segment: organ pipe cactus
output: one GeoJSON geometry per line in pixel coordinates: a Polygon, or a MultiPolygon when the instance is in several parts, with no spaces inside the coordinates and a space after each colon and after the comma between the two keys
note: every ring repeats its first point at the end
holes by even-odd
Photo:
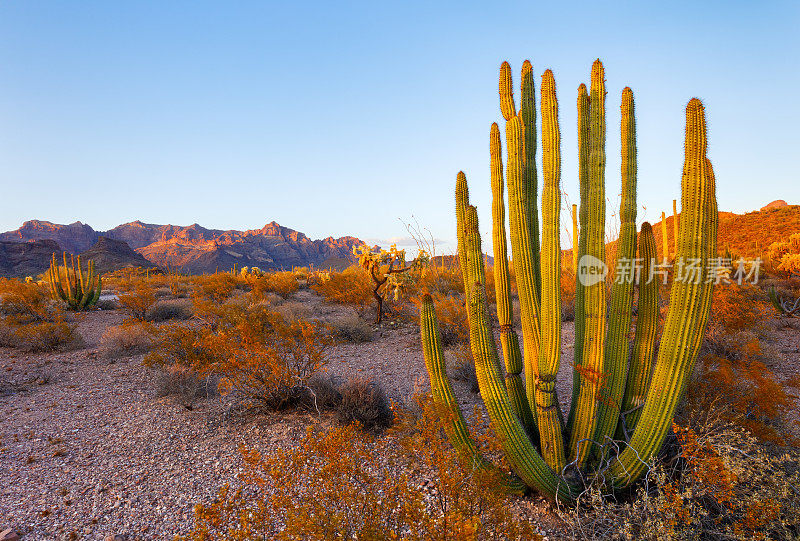
{"type": "Polygon", "coordinates": [[[66,251],[63,255],[63,267],[58,266],[55,254],[52,255],[51,265],[47,274],[51,293],[54,298],[65,301],[70,309],[79,311],[89,308],[98,302],[102,286],[100,274],[95,275],[93,261],[89,260],[87,266],[87,272],[83,274],[80,256],[71,256],[70,266],[68,264],[66,251]]]}
{"type": "MultiPolygon", "coordinates": [[[[543,175],[541,240],[536,222],[535,150],[525,145],[535,140],[535,103],[531,103],[532,69],[527,60],[522,71],[522,106],[518,114],[514,101],[510,65],[501,66],[500,89],[501,110],[506,120],[507,163],[505,173],[508,192],[510,237],[521,310],[524,356],[511,323],[499,126],[491,125],[490,138],[496,297],[506,379],[494,339],[488,309],[476,209],[467,200],[466,176],[459,172],[456,192],[459,251],[469,311],[471,347],[482,398],[510,464],[523,483],[551,499],[573,501],[583,488],[576,480],[596,475],[617,490],[637,481],[662,445],[695,362],[709,314],[713,280],[706,280],[709,259],[716,256],[716,202],[714,174],[706,155],[706,131],[703,105],[694,98],[686,108],[686,131],[680,231],[675,241],[675,261],[700,260],[703,268],[694,281],[679,276],[672,280],[669,309],[654,367],[652,361],[658,316],[658,283],[650,278],[650,266],[656,262],[656,247],[651,226],[643,224],[639,240],[640,274],[638,311],[632,357],[628,355],[635,273],[628,277],[618,274],[611,289],[610,316],[606,318],[606,284],[602,277],[587,281],[589,267],[605,265],[605,84],[603,67],[598,59],[592,68],[590,93],[581,85],[578,99],[580,226],[576,280],[575,384],[567,423],[555,392],[561,352],[560,293],[560,139],[555,82],[549,69],[543,76],[541,87],[541,130],[543,175]],[[521,365],[525,368],[525,388],[522,392],[521,365]]],[[[622,94],[622,182],[621,227],[616,260],[636,260],[636,142],[633,94],[627,87],[622,94]]],[[[444,371],[432,302],[426,297],[421,310],[422,342],[435,401],[452,413],[457,407],[444,371]]],[[[459,450],[476,453],[459,415],[451,413],[450,439],[459,450]]]]}

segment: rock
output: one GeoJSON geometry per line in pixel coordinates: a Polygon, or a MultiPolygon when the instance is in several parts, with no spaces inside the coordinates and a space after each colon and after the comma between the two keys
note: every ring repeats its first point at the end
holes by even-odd
{"type": "Polygon", "coordinates": [[[0,532],[0,541],[18,541],[21,537],[13,530],[9,528],[0,532]]]}
{"type": "Polygon", "coordinates": [[[760,209],[762,211],[768,210],[772,209],[783,208],[788,206],[787,202],[783,200],[775,200],[760,209]]]}
{"type": "Polygon", "coordinates": [[[127,541],[127,536],[123,534],[109,534],[109,535],[105,537],[105,541],[127,541]]]}

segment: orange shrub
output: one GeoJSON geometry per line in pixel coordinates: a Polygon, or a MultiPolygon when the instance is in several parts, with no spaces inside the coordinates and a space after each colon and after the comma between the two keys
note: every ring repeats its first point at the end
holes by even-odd
{"type": "Polygon", "coordinates": [[[145,280],[140,279],[121,286],[123,290],[118,297],[118,301],[121,306],[128,311],[132,319],[142,322],[146,320],[148,311],[155,305],[157,300],[153,286],[145,280]]]}
{"type": "Polygon", "coordinates": [[[47,289],[34,283],[28,283],[13,279],[0,278],[0,345],[18,348],[28,352],[51,351],[66,346],[79,346],[82,342],[75,325],[67,322],[62,306],[51,298],[47,289]]]}
{"type": "Polygon", "coordinates": [[[766,323],[775,313],[762,291],[749,284],[731,284],[715,287],[711,313],[704,346],[706,353],[695,372],[687,396],[689,407],[695,410],[703,410],[713,407],[721,412],[730,420],[748,429],[760,438],[778,443],[789,443],[795,440],[787,428],[786,412],[792,405],[792,399],[773,372],[765,365],[760,338],[769,331],[766,323]]]}
{"type": "Polygon", "coordinates": [[[363,310],[369,305],[373,298],[372,291],[372,283],[367,272],[360,267],[352,266],[341,272],[318,273],[310,287],[314,291],[322,296],[328,301],[333,303],[353,305],[363,310]]]}
{"type": "Polygon", "coordinates": [[[233,291],[239,283],[239,279],[227,273],[216,273],[211,275],[198,276],[194,278],[195,290],[195,296],[204,298],[217,303],[221,303],[230,297],[233,291]]]}
{"type": "Polygon", "coordinates": [[[214,504],[195,506],[195,529],[184,540],[239,539],[390,539],[416,540],[538,539],[531,525],[514,517],[508,506],[508,497],[496,490],[496,479],[487,477],[472,464],[456,455],[443,435],[441,421],[428,401],[418,417],[405,413],[403,424],[394,435],[400,445],[364,433],[352,425],[323,429],[309,427],[305,436],[294,449],[280,450],[265,456],[253,451],[242,450],[248,470],[242,478],[247,484],[245,489],[236,491],[224,486],[214,504]],[[419,489],[419,478],[426,479],[427,489],[419,489]],[[430,498],[423,490],[430,490],[430,498]]]}
{"type": "Polygon", "coordinates": [[[246,279],[251,288],[253,295],[257,298],[264,298],[265,294],[269,292],[275,293],[279,295],[283,298],[287,298],[300,288],[294,273],[287,271],[277,271],[275,272],[259,275],[247,275],[246,279]]]}

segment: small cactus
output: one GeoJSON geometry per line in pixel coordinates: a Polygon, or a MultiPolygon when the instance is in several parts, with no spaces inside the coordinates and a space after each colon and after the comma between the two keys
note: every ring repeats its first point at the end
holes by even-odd
{"type": "Polygon", "coordinates": [[[51,265],[47,275],[51,293],[54,298],[64,301],[70,309],[78,311],[87,309],[95,305],[99,299],[102,286],[101,274],[95,275],[93,260],[88,261],[86,275],[82,270],[80,256],[71,256],[71,265],[67,264],[67,253],[63,252],[63,267],[58,266],[55,254],[52,255],[51,265]]]}

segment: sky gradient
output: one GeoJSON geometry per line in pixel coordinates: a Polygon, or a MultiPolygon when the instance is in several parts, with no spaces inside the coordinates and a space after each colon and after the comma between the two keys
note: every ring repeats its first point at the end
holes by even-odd
{"type": "Polygon", "coordinates": [[[497,95],[497,71],[503,59],[511,62],[517,88],[522,60],[532,60],[538,93],[541,72],[551,67],[556,78],[562,138],[562,186],[565,205],[577,201],[576,97],[578,84],[588,81],[592,60],[602,58],[606,69],[608,130],[606,184],[610,229],[619,204],[619,104],[622,87],[634,89],[638,132],[639,220],[658,221],[680,192],[685,104],[695,95],[704,101],[709,125],[709,155],[716,169],[719,209],[740,213],[754,210],[777,198],[800,205],[797,159],[800,142],[800,36],[800,2],[547,2],[506,2],[502,9],[488,3],[392,3],[142,2],[2,0],[0,12],[0,231],[14,229],[30,218],[65,223],[81,220],[100,231],[133,220],[224,229],[253,229],[273,220],[317,238],[353,235],[376,243],[408,236],[402,222],[415,219],[434,234],[440,251],[453,252],[455,242],[453,190],[457,171],[465,170],[487,248],[491,237],[488,141],[490,123],[501,120],[497,95]]]}

